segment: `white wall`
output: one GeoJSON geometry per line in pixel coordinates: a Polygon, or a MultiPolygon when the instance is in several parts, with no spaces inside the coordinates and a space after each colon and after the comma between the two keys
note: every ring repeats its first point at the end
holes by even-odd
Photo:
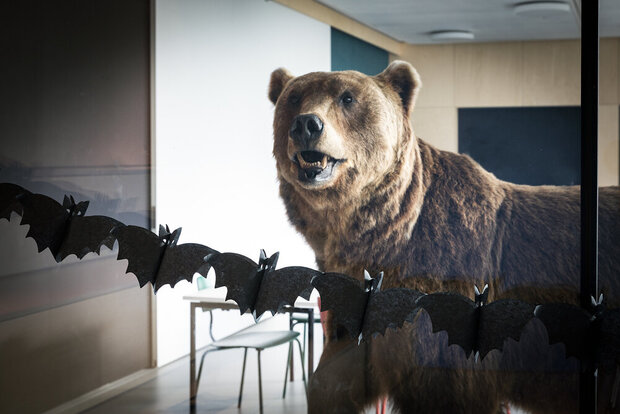
{"type": "MultiPolygon", "coordinates": [[[[270,72],[283,65],[295,74],[330,70],[330,27],[275,3],[262,0],[158,0],[156,4],[155,118],[156,122],[156,190],[157,222],[184,228],[180,242],[199,242],[221,251],[232,251],[258,259],[259,249],[263,248],[270,254],[280,250],[279,266],[304,265],[316,268],[312,251],[288,223],[278,192],[274,159],[271,154],[273,108],[266,95],[270,72]]],[[[189,352],[189,306],[180,297],[197,290],[194,285],[182,281],[174,289],[162,288],[157,295],[158,363],[162,365],[189,352]]],[[[216,337],[250,322],[248,315],[242,323],[238,313],[222,312],[216,316],[216,337]]],[[[207,343],[207,318],[199,317],[199,346],[207,343]]]]}

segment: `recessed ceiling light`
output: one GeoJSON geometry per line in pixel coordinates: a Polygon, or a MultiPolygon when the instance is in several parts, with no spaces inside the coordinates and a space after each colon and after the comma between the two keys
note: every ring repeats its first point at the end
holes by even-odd
{"type": "Polygon", "coordinates": [[[469,40],[474,39],[474,35],[471,31],[457,30],[444,30],[442,31],[435,31],[430,33],[430,38],[433,40],[441,40],[445,41],[450,40],[469,40]]]}
{"type": "Polygon", "coordinates": [[[566,13],[571,11],[570,5],[568,3],[557,1],[533,1],[531,2],[527,2],[516,4],[514,7],[514,13],[521,16],[532,17],[545,18],[566,13]]]}

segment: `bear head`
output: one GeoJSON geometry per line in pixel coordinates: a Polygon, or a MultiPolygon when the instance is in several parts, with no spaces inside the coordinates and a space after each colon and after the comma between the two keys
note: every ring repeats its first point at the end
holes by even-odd
{"type": "Polygon", "coordinates": [[[402,141],[415,140],[410,125],[410,116],[421,82],[418,74],[408,62],[396,61],[391,64],[381,73],[375,76],[368,76],[355,71],[331,72],[315,72],[294,78],[286,69],[277,69],[271,74],[268,97],[275,104],[274,125],[274,152],[280,183],[289,185],[307,201],[316,204],[317,199],[335,198],[337,194],[345,194],[348,199],[379,184],[392,170],[406,148],[411,147],[402,141]]]}

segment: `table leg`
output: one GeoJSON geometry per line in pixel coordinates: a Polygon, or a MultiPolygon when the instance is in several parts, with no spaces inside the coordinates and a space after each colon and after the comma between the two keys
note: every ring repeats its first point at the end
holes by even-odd
{"type": "Polygon", "coordinates": [[[197,305],[196,303],[190,303],[190,408],[195,411],[196,403],[197,386],[196,381],[196,344],[195,329],[196,325],[195,312],[197,305]]]}

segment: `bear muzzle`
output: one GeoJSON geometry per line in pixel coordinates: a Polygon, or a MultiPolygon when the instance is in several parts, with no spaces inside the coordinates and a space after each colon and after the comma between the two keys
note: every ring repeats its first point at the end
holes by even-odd
{"type": "Polygon", "coordinates": [[[337,160],[321,152],[309,150],[297,152],[291,161],[298,167],[298,178],[302,183],[311,184],[316,184],[324,182],[328,180],[333,176],[334,168],[340,160],[337,160]]]}

